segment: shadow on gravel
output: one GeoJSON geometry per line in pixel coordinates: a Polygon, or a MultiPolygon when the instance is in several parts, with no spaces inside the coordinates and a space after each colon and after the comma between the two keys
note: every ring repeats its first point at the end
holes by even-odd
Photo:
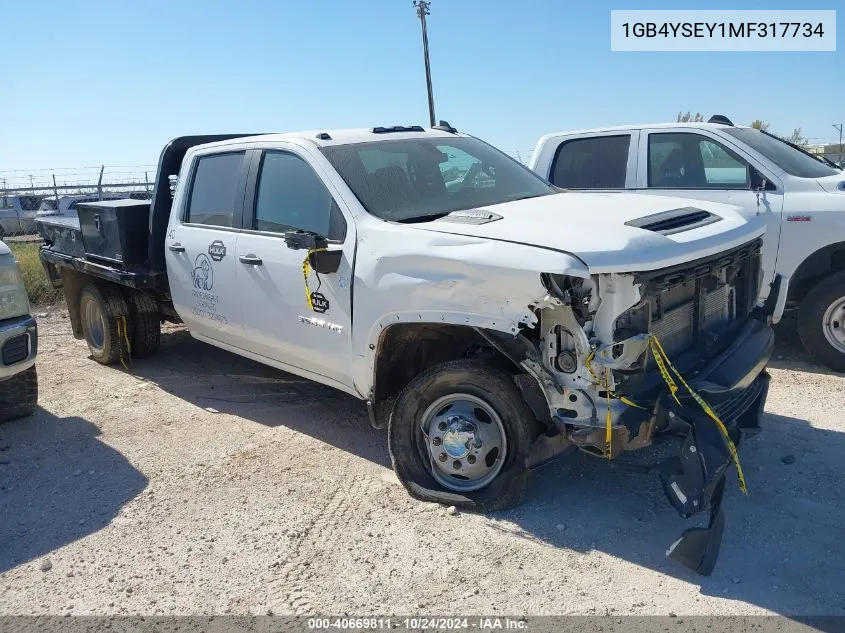
{"type": "Polygon", "coordinates": [[[160,349],[154,356],[134,364],[132,370],[134,374],[152,382],[168,392],[200,407],[234,415],[268,426],[284,426],[367,459],[381,466],[390,467],[384,432],[376,431],[369,426],[364,403],[340,391],[233,354],[193,339],[187,330],[176,330],[163,335],[160,349]]]}
{"type": "Polygon", "coordinates": [[[783,320],[776,326],[776,348],[775,353],[768,366],[778,369],[784,369],[833,376],[845,376],[845,374],[839,373],[818,364],[813,363],[804,348],[797,331],[797,318],[793,316],[784,316],[783,320]]]}
{"type": "MultiPolygon", "coordinates": [[[[683,521],[666,500],[656,475],[637,474],[580,453],[571,453],[536,471],[531,496],[522,507],[493,515],[488,527],[513,536],[563,549],[601,552],[700,586],[701,594],[742,601],[782,614],[845,615],[845,606],[830,614],[831,605],[842,605],[841,590],[845,583],[845,434],[813,428],[808,421],[766,414],[762,433],[743,444],[741,456],[748,483],[748,497],[740,495],[735,474],[731,471],[725,500],[726,528],[720,559],[712,577],[700,577],[664,557],[666,548],[684,529],[705,523],[704,515],[683,521]]],[[[185,330],[165,334],[159,354],[134,365],[133,372],[188,401],[270,426],[283,425],[389,468],[384,433],[370,429],[363,405],[352,397],[193,340],[185,330]]],[[[802,369],[805,364],[821,374],[826,370],[809,364],[802,350],[778,344],[779,366],[802,369]]],[[[636,454],[644,462],[676,450],[669,444],[636,454]]],[[[642,602],[660,588],[643,586],[642,602]]]]}
{"type": "MultiPolygon", "coordinates": [[[[745,602],[782,614],[845,615],[842,588],[845,584],[845,504],[841,492],[845,487],[845,470],[842,466],[845,449],[845,434],[812,428],[805,420],[766,414],[761,435],[748,439],[739,452],[747,481],[748,496],[741,495],[734,471],[729,477],[725,501],[726,526],[720,557],[712,577],[701,577],[666,558],[665,550],[686,528],[705,525],[705,515],[682,520],[666,500],[657,476],[630,472],[577,452],[537,470],[530,498],[522,507],[497,515],[519,526],[514,535],[575,551],[604,553],[700,586],[701,594],[745,602]]],[[[661,589],[643,587],[642,602],[650,603],[650,592],[661,589]]],[[[492,529],[501,529],[501,522],[490,522],[492,529]]]]}
{"type": "Polygon", "coordinates": [[[146,487],[147,479],[126,460],[123,455],[97,439],[100,432],[95,425],[79,417],[59,418],[39,408],[31,417],[0,425],[0,573],[44,555],[72,542],[96,532],[110,523],[124,505],[146,487]]]}

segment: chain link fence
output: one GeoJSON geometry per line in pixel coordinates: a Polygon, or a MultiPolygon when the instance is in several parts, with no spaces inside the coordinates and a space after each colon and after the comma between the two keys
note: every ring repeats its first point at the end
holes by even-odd
{"type": "Polygon", "coordinates": [[[37,231],[36,218],[53,216],[76,217],[76,206],[81,203],[106,199],[126,198],[149,199],[152,191],[155,166],[139,165],[126,167],[110,167],[104,166],[69,169],[0,170],[0,238],[9,247],[17,261],[33,312],[44,312],[64,307],[63,291],[54,289],[47,277],[39,257],[39,250],[43,242],[37,231]]]}

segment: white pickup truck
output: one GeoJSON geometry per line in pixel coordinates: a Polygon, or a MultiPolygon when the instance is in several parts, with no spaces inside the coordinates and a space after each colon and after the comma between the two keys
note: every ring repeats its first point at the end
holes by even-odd
{"type": "Polygon", "coordinates": [[[542,137],[537,144],[529,167],[558,187],[575,190],[628,191],[639,194],[674,196],[739,205],[746,217],[764,216],[768,226],[764,242],[762,298],[766,296],[775,273],[783,278],[773,320],[778,323],[785,308],[798,309],[799,334],[805,347],[817,360],[838,371],[845,372],[845,174],[838,167],[758,129],[734,125],[726,117],[716,115],[709,122],[638,125],[554,133],[542,137]]]}
{"type": "Polygon", "coordinates": [[[9,421],[32,414],[38,406],[38,386],[37,371],[35,366],[38,343],[37,323],[30,313],[29,302],[15,257],[7,246],[0,240],[0,423],[9,421]]]}
{"type": "Polygon", "coordinates": [[[673,558],[705,574],[713,568],[723,529],[721,502],[725,474],[743,430],[757,428],[769,387],[765,367],[772,351],[771,306],[758,306],[762,218],[747,218],[734,206],[662,197],[560,193],[541,178],[498,150],[441,122],[437,128],[395,127],[250,136],[178,137],[162,151],[153,200],[79,204],[79,219],[40,219],[42,261],[55,286],[63,287],[75,336],[86,339],[93,358],[103,364],[156,351],[160,320],[183,321],[197,339],[343,391],[366,402],[373,427],[388,425],[389,451],[397,476],[415,498],[482,510],[502,509],[523,500],[532,468],[571,446],[608,460],[676,434],[683,438],[678,457],[655,465],[670,500],[683,516],[710,510],[709,528],[688,530],[671,548],[673,558]],[[678,382],[681,376],[712,408],[707,415],[678,382]]]}

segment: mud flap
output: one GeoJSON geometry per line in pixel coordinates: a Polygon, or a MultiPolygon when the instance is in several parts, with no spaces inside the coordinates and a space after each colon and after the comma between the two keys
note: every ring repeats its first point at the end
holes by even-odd
{"type": "Polygon", "coordinates": [[[686,518],[698,512],[710,510],[709,527],[688,529],[670,547],[666,555],[702,575],[711,575],[720,549],[724,526],[724,518],[721,508],[725,485],[725,473],[731,462],[731,455],[723,437],[716,426],[703,412],[689,407],[676,407],[676,414],[689,424],[690,430],[684,442],[679,456],[658,464],[657,470],[667,497],[682,517],[686,518]]]}

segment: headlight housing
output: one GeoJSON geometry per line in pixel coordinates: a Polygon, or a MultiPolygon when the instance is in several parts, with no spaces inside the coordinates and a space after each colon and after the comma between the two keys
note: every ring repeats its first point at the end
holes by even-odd
{"type": "Polygon", "coordinates": [[[0,255],[0,320],[23,316],[29,313],[29,303],[23,282],[18,269],[17,263],[11,254],[0,255]]]}

